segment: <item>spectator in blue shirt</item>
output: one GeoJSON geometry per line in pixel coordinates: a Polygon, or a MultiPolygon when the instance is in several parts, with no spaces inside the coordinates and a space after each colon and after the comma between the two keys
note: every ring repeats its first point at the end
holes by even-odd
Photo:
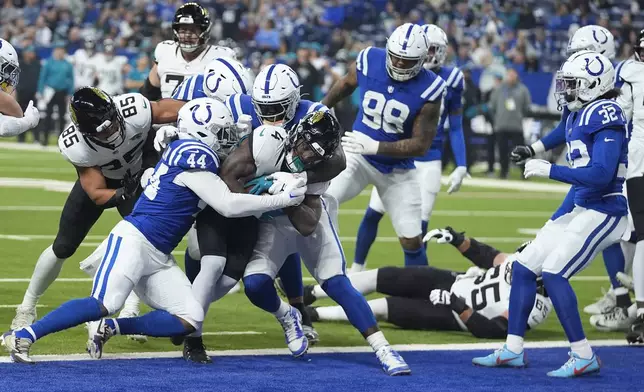
{"type": "Polygon", "coordinates": [[[26,3],[22,10],[23,10],[23,17],[28,25],[32,25],[35,24],[36,20],[40,14],[41,10],[40,6],[38,4],[38,0],[26,0],[26,3]]]}
{"type": "Polygon", "coordinates": [[[63,130],[65,120],[64,118],[67,108],[68,97],[74,93],[74,74],[72,65],[65,59],[66,53],[63,44],[57,44],[53,51],[52,57],[46,61],[39,78],[37,100],[47,102],[46,107],[46,117],[42,131],[43,133],[39,139],[41,145],[47,145],[48,141],[48,136],[53,124],[52,116],[55,105],[58,109],[59,131],[63,130]]]}
{"type": "Polygon", "coordinates": [[[271,20],[266,20],[262,25],[255,35],[254,39],[256,43],[257,47],[264,51],[278,51],[281,45],[281,38],[280,33],[275,27],[275,23],[271,20]]]}
{"type": "Polygon", "coordinates": [[[332,0],[330,5],[325,8],[324,14],[320,17],[320,22],[322,25],[334,27],[339,27],[343,24],[345,17],[346,12],[345,7],[339,0],[332,0]]]}
{"type": "Polygon", "coordinates": [[[138,92],[143,85],[148,75],[150,70],[148,57],[145,55],[140,55],[136,62],[136,67],[132,68],[127,74],[126,78],[125,85],[127,92],[138,92]]]}

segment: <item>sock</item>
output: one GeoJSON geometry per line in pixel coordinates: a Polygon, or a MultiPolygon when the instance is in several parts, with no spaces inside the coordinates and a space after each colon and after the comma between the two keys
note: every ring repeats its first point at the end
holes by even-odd
{"type": "Polygon", "coordinates": [[[413,266],[427,266],[428,264],[427,256],[424,248],[421,245],[421,248],[415,250],[411,250],[403,249],[404,253],[405,267],[413,266]]]}
{"type": "Polygon", "coordinates": [[[188,332],[184,324],[178,317],[171,314],[166,311],[160,310],[156,310],[139,317],[129,318],[119,318],[115,320],[118,332],[123,335],[142,335],[156,337],[167,337],[184,335],[188,332]]]}
{"type": "Polygon", "coordinates": [[[378,275],[378,269],[375,269],[353,274],[348,277],[352,285],[356,290],[362,294],[369,294],[375,292],[376,290],[378,275]]]}
{"type": "Polygon", "coordinates": [[[221,298],[232,291],[239,281],[226,275],[222,275],[216,283],[213,289],[212,302],[215,302],[221,298]]]}
{"type": "Polygon", "coordinates": [[[139,308],[140,300],[136,293],[133,290],[127,297],[121,313],[132,314],[138,315],[140,312],[139,308]]]}
{"type": "MultiPolygon", "coordinates": [[[[520,337],[524,337],[529,316],[534,306],[536,296],[537,278],[536,274],[518,262],[514,262],[512,270],[512,282],[510,292],[509,319],[508,320],[508,335],[514,335],[520,337]]],[[[518,353],[519,351],[510,350],[518,353]]]]}
{"type": "Polygon", "coordinates": [[[287,298],[291,299],[303,297],[304,293],[304,290],[302,278],[302,265],[299,254],[296,253],[288,256],[285,261],[278,274],[282,282],[287,298]]]}
{"type": "Polygon", "coordinates": [[[616,306],[622,308],[628,308],[632,303],[629,293],[627,288],[623,287],[616,287],[618,288],[613,288],[613,291],[616,297],[616,306]]]}
{"type": "Polygon", "coordinates": [[[201,257],[200,270],[193,282],[192,287],[192,292],[195,298],[201,305],[205,314],[213,301],[213,297],[215,292],[215,286],[222,274],[226,263],[226,258],[221,256],[212,256],[210,255],[201,257]]]}
{"type": "Polygon", "coordinates": [[[578,342],[586,339],[585,337],[580,316],[578,309],[578,305],[576,296],[568,280],[564,277],[546,272],[543,272],[543,278],[544,284],[562,326],[570,342],[578,342]]]}
{"type": "Polygon", "coordinates": [[[65,259],[57,258],[53,251],[52,246],[50,246],[43,251],[38,260],[33,273],[28,287],[23,299],[21,306],[27,308],[35,308],[36,305],[39,299],[58,276],[62,268],[65,259]]]}
{"type": "Polygon", "coordinates": [[[23,338],[30,338],[34,341],[52,333],[61,331],[89,321],[95,321],[106,315],[102,310],[101,303],[96,299],[91,297],[80,299],[75,299],[64,303],[59,307],[46,315],[40,320],[31,325],[32,334],[25,329],[20,330],[16,332],[16,336],[23,338]]]}
{"type": "Polygon", "coordinates": [[[263,274],[254,274],[243,278],[245,288],[245,292],[250,301],[256,306],[266,311],[274,314],[280,309],[282,301],[279,297],[273,284],[273,280],[270,276],[263,274]]]}
{"type": "Polygon", "coordinates": [[[522,336],[512,335],[514,334],[508,334],[506,340],[506,345],[507,349],[516,354],[520,354],[523,350],[523,346],[524,340],[522,336]]]}
{"type": "Polygon", "coordinates": [[[320,307],[316,308],[318,315],[320,320],[325,321],[348,321],[346,314],[341,306],[326,306],[324,307],[320,307]]]}
{"type": "Polygon", "coordinates": [[[633,277],[634,289],[635,297],[637,302],[644,302],[644,241],[640,241],[636,243],[635,251],[633,261],[633,277]]]}
{"type": "Polygon", "coordinates": [[[381,348],[389,345],[389,343],[382,332],[383,331],[378,331],[368,336],[366,339],[374,351],[377,351],[381,348]]]}
{"type": "Polygon", "coordinates": [[[587,339],[584,338],[583,340],[572,342],[570,344],[572,352],[576,354],[581,358],[586,359],[591,359],[593,355],[592,349],[587,339]]]}
{"type": "Polygon", "coordinates": [[[186,249],[184,257],[185,267],[185,271],[186,275],[191,283],[193,283],[195,279],[198,275],[200,271],[201,267],[200,260],[194,259],[190,256],[188,248],[186,249]]]}
{"type": "Polygon", "coordinates": [[[275,317],[279,318],[284,316],[290,309],[290,305],[284,301],[278,298],[280,303],[276,311],[275,312],[271,312],[275,317]]]}
{"type": "MultiPolygon", "coordinates": [[[[422,220],[421,223],[421,237],[424,237],[427,232],[428,224],[429,222],[426,220],[422,220]]],[[[427,248],[427,242],[426,242],[422,244],[425,249],[427,248]]]]}
{"type": "Polygon", "coordinates": [[[634,256],[635,251],[636,247],[635,243],[628,242],[624,241],[620,241],[620,245],[622,249],[622,253],[625,259],[625,263],[624,272],[630,275],[632,271],[634,256]]]}
{"type": "Polygon", "coordinates": [[[603,256],[605,267],[611,282],[613,288],[622,287],[621,283],[617,280],[616,276],[618,272],[624,272],[625,266],[625,258],[621,247],[619,243],[615,243],[605,249],[602,254],[603,256]]]}
{"type": "Polygon", "coordinates": [[[323,283],[322,287],[329,296],[331,298],[343,308],[351,324],[362,333],[377,325],[375,318],[366,300],[351,284],[348,278],[343,275],[336,275],[323,283]]]}
{"type": "Polygon", "coordinates": [[[378,229],[378,225],[383,216],[383,214],[369,207],[368,207],[358,229],[354,259],[354,263],[361,264],[365,264],[366,258],[370,249],[376,238],[378,229]]]}
{"type": "Polygon", "coordinates": [[[388,305],[387,298],[381,298],[377,299],[368,301],[368,304],[377,320],[388,320],[388,305]]]}

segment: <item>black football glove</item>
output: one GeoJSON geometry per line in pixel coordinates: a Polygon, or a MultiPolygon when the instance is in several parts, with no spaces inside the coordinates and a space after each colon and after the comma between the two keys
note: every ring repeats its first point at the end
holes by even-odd
{"type": "Polygon", "coordinates": [[[141,171],[133,176],[129,169],[128,169],[122,181],[123,192],[123,196],[125,199],[129,199],[135,196],[139,186],[140,186],[140,178],[143,172],[141,171]]]}
{"type": "Polygon", "coordinates": [[[447,230],[452,235],[452,239],[450,242],[453,246],[458,247],[464,242],[465,238],[465,232],[456,232],[452,227],[448,226],[444,229],[447,230]]]}
{"type": "Polygon", "coordinates": [[[520,145],[516,146],[510,154],[510,158],[513,163],[518,164],[522,164],[527,160],[535,156],[535,151],[531,146],[527,145],[520,145]]]}

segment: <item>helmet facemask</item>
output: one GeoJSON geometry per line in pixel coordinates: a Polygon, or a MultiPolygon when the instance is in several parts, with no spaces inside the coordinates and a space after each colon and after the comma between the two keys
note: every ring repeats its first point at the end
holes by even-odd
{"type": "Polygon", "coordinates": [[[281,101],[273,102],[260,101],[252,98],[253,105],[257,114],[263,122],[273,123],[280,123],[285,124],[291,121],[295,114],[300,98],[300,89],[299,87],[291,93],[291,94],[281,101]]]}
{"type": "Polygon", "coordinates": [[[11,94],[15,89],[18,84],[19,79],[20,69],[15,63],[9,61],[2,57],[0,57],[0,89],[5,92],[11,94]]]}
{"type": "MultiPolygon", "coordinates": [[[[204,46],[207,40],[210,28],[210,27],[204,30],[197,24],[190,22],[178,23],[173,24],[173,31],[175,39],[178,43],[180,48],[183,52],[190,53],[197,51],[204,46]]],[[[191,17],[186,17],[182,19],[188,19],[192,21],[191,17]]]]}
{"type": "Polygon", "coordinates": [[[586,103],[579,98],[581,90],[586,88],[590,85],[588,81],[580,78],[570,77],[565,77],[559,70],[556,75],[555,90],[555,95],[556,101],[559,107],[563,107],[565,106],[572,111],[577,111],[586,103]]]}
{"type": "Polygon", "coordinates": [[[433,69],[441,66],[445,60],[447,49],[446,45],[438,44],[430,44],[428,51],[427,59],[425,63],[428,69],[433,69]]]}
{"type": "Polygon", "coordinates": [[[386,62],[386,68],[388,73],[391,78],[397,81],[406,81],[415,77],[420,71],[426,58],[426,56],[418,58],[416,57],[412,58],[408,58],[394,54],[394,53],[387,49],[386,62]],[[403,67],[394,66],[394,62],[399,63],[404,63],[403,67]]]}
{"type": "Polygon", "coordinates": [[[95,141],[98,145],[103,145],[110,148],[115,149],[121,146],[125,139],[125,124],[123,118],[117,110],[115,118],[114,116],[112,120],[106,120],[96,128],[96,131],[88,134],[88,137],[95,141]]]}

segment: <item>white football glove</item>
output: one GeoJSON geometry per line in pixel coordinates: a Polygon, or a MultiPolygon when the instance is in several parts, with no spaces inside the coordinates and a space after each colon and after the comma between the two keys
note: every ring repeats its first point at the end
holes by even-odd
{"type": "Polygon", "coordinates": [[[301,178],[297,178],[296,180],[286,185],[281,193],[275,196],[277,197],[281,197],[285,203],[285,207],[291,206],[295,206],[301,204],[305,197],[305,194],[307,190],[306,181],[301,178]]]}
{"type": "Polygon", "coordinates": [[[349,131],[350,132],[346,132],[342,138],[342,145],[345,151],[352,153],[364,155],[374,155],[378,153],[379,142],[372,139],[368,136],[362,133],[349,131]]]}
{"type": "MultiPolygon", "coordinates": [[[[267,180],[273,180],[273,185],[269,188],[268,193],[274,195],[283,192],[287,188],[293,185],[294,182],[299,180],[303,178],[299,173],[277,172],[266,177],[267,180]]],[[[306,183],[306,178],[304,178],[304,182],[306,183]]]]}
{"type": "Polygon", "coordinates": [[[538,177],[549,178],[552,164],[546,160],[538,159],[531,159],[525,164],[524,175],[526,179],[534,176],[538,177]]]}
{"type": "Polygon", "coordinates": [[[430,294],[429,298],[431,303],[435,305],[445,305],[449,306],[450,304],[450,300],[451,294],[449,291],[445,290],[437,289],[435,289],[430,292],[430,294]]]}
{"type": "Polygon", "coordinates": [[[149,181],[153,174],[154,174],[155,168],[149,168],[145,170],[141,176],[140,181],[141,186],[144,190],[149,183],[149,181]]]}
{"type": "Polygon", "coordinates": [[[467,172],[467,168],[463,166],[457,166],[454,170],[449,177],[449,183],[450,185],[447,191],[449,195],[450,193],[457,192],[460,188],[464,178],[469,177],[469,175],[467,172]]]}
{"type": "Polygon", "coordinates": [[[455,281],[461,280],[462,279],[474,277],[478,277],[484,275],[486,272],[486,270],[478,267],[476,266],[472,266],[467,270],[465,274],[461,274],[456,276],[455,281]]]}
{"type": "Polygon", "coordinates": [[[162,152],[167,146],[171,139],[176,136],[178,131],[177,128],[171,125],[165,125],[157,130],[154,140],[154,147],[158,152],[162,152]]]}
{"type": "Polygon", "coordinates": [[[24,112],[23,117],[25,124],[28,128],[26,129],[34,129],[38,125],[40,118],[40,114],[38,109],[34,106],[33,101],[30,100],[28,105],[24,112]]]}
{"type": "Polygon", "coordinates": [[[428,242],[432,240],[432,239],[436,239],[436,242],[440,244],[450,243],[453,239],[452,234],[448,230],[442,229],[433,229],[426,233],[422,240],[424,242],[428,242]]]}
{"type": "Polygon", "coordinates": [[[240,137],[244,136],[252,131],[252,116],[245,114],[241,114],[243,115],[240,115],[236,124],[239,134],[240,137]]]}

